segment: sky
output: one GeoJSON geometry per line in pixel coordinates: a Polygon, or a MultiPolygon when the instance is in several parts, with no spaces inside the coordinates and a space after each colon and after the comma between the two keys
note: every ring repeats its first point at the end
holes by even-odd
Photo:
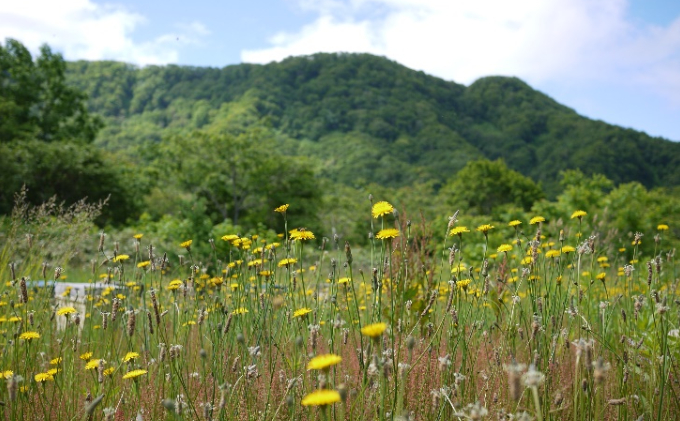
{"type": "Polygon", "coordinates": [[[387,57],[404,65],[444,79],[468,85],[481,77],[492,75],[516,76],[582,115],[680,142],[680,0],[249,0],[195,1],[163,0],[24,0],[0,2],[0,42],[9,37],[19,40],[35,53],[44,42],[70,60],[118,60],[140,65],[176,63],[183,65],[220,67],[244,62],[266,63],[290,56],[327,52],[366,52],[387,57]]]}

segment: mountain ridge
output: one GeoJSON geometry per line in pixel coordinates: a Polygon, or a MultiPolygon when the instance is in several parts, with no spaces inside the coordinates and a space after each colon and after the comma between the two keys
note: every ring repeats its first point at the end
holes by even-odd
{"type": "Polygon", "coordinates": [[[638,181],[647,187],[680,186],[680,144],[582,116],[517,78],[498,76],[480,78],[468,87],[413,70],[385,58],[364,54],[333,54],[319,53],[262,65],[242,64],[211,68],[170,65],[140,68],[117,62],[68,62],[68,82],[88,93],[88,109],[103,116],[108,126],[98,136],[97,143],[109,149],[126,149],[149,142],[159,142],[165,136],[199,130],[239,130],[252,125],[268,126],[280,134],[281,148],[291,154],[312,155],[320,160],[323,175],[341,183],[359,185],[371,182],[396,187],[418,182],[443,183],[473,158],[503,159],[513,168],[541,183],[548,194],[554,196],[559,190],[560,171],[578,168],[587,173],[602,173],[617,183],[638,181]]]}

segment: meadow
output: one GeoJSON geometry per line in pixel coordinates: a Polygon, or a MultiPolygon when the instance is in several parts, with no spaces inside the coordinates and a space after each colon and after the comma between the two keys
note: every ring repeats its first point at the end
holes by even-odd
{"type": "Polygon", "coordinates": [[[536,214],[526,220],[491,221],[475,226],[463,226],[456,211],[436,243],[425,221],[410,221],[386,201],[372,201],[359,218],[371,221],[368,244],[357,248],[337,236],[325,237],[288,221],[289,204],[271,210],[285,224],[285,232],[223,232],[221,238],[178,238],[166,250],[142,230],[120,240],[92,230],[88,223],[97,209],[81,203],[64,210],[51,203],[38,208],[18,207],[5,224],[0,255],[0,331],[2,335],[0,369],[7,385],[1,393],[3,420],[267,420],[271,419],[322,420],[674,420],[680,416],[678,375],[680,351],[678,280],[674,250],[667,246],[668,225],[659,220],[657,230],[622,238],[592,229],[587,212],[576,209],[557,223],[536,214]],[[66,280],[89,285],[83,297],[68,289],[54,298],[50,287],[66,280]],[[654,243],[653,254],[643,255],[641,243],[654,243]]]}

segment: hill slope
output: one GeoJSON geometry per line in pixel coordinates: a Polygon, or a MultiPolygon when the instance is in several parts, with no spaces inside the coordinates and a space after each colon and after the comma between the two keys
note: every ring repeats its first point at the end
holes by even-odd
{"type": "Polygon", "coordinates": [[[104,116],[108,127],[98,135],[97,144],[109,149],[133,150],[139,145],[162,141],[163,136],[197,130],[238,132],[249,126],[262,125],[273,128],[279,135],[280,146],[287,154],[317,156],[321,175],[346,184],[360,186],[370,182],[397,187],[420,181],[443,182],[474,158],[504,158],[510,167],[540,182],[550,196],[558,192],[559,171],[578,167],[586,173],[602,173],[617,183],[638,181],[648,187],[680,185],[680,144],[582,117],[516,78],[490,77],[480,79],[468,87],[417,72],[386,59],[365,54],[317,54],[264,65],[240,64],[219,69],[173,66],[151,66],[141,69],[117,62],[69,62],[69,82],[89,94],[89,109],[104,116]]]}

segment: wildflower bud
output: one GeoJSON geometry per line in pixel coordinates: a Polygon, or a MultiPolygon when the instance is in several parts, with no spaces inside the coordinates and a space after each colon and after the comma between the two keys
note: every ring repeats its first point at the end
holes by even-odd
{"type": "Polygon", "coordinates": [[[238,371],[238,363],[240,359],[240,357],[238,356],[236,356],[233,361],[231,369],[233,373],[238,371]]]}
{"type": "Polygon", "coordinates": [[[204,349],[200,349],[199,352],[200,357],[204,359],[207,358],[207,351],[204,349]]]}
{"type": "Polygon", "coordinates": [[[80,318],[80,314],[78,313],[76,313],[73,319],[73,322],[75,326],[79,326],[80,324],[81,319],[80,318]]]}
{"type": "Polygon", "coordinates": [[[153,321],[151,313],[148,310],[146,311],[149,329],[149,333],[152,335],[154,334],[153,321]]]}
{"type": "Polygon", "coordinates": [[[60,267],[58,265],[55,269],[54,274],[54,280],[58,280],[61,277],[63,269],[60,267]]]}
{"type": "Polygon", "coordinates": [[[23,276],[20,281],[20,302],[23,303],[28,303],[28,295],[25,276],[24,278],[23,276]]]}
{"type": "Polygon", "coordinates": [[[136,322],[136,317],[133,309],[128,312],[127,333],[131,338],[134,334],[136,322]]]}
{"type": "Polygon", "coordinates": [[[304,342],[302,336],[297,336],[295,340],[295,343],[298,348],[302,348],[304,344],[304,342]]]}
{"type": "Polygon", "coordinates": [[[347,241],[345,241],[345,250],[346,260],[349,265],[351,265],[353,261],[353,258],[349,242],[347,241]]]}
{"type": "Polygon", "coordinates": [[[372,204],[373,202],[373,195],[371,194],[369,194],[368,198],[370,203],[372,204]]]}
{"type": "Polygon", "coordinates": [[[214,242],[214,238],[213,240],[212,238],[208,240],[211,247],[213,251],[216,251],[215,243],[214,242]]]}
{"type": "Polygon", "coordinates": [[[42,279],[45,280],[46,278],[46,271],[48,266],[49,266],[47,262],[42,262],[41,273],[42,279]]]}
{"type": "Polygon", "coordinates": [[[119,300],[116,298],[115,297],[112,301],[112,321],[115,321],[117,316],[120,304],[120,300],[119,300]]]}
{"type": "Polygon", "coordinates": [[[159,346],[160,350],[159,351],[159,361],[163,362],[166,360],[167,352],[166,344],[164,343],[160,343],[159,346]]]}
{"type": "Polygon", "coordinates": [[[245,343],[245,338],[244,336],[240,331],[237,335],[236,339],[238,343],[243,344],[245,343]]]}

